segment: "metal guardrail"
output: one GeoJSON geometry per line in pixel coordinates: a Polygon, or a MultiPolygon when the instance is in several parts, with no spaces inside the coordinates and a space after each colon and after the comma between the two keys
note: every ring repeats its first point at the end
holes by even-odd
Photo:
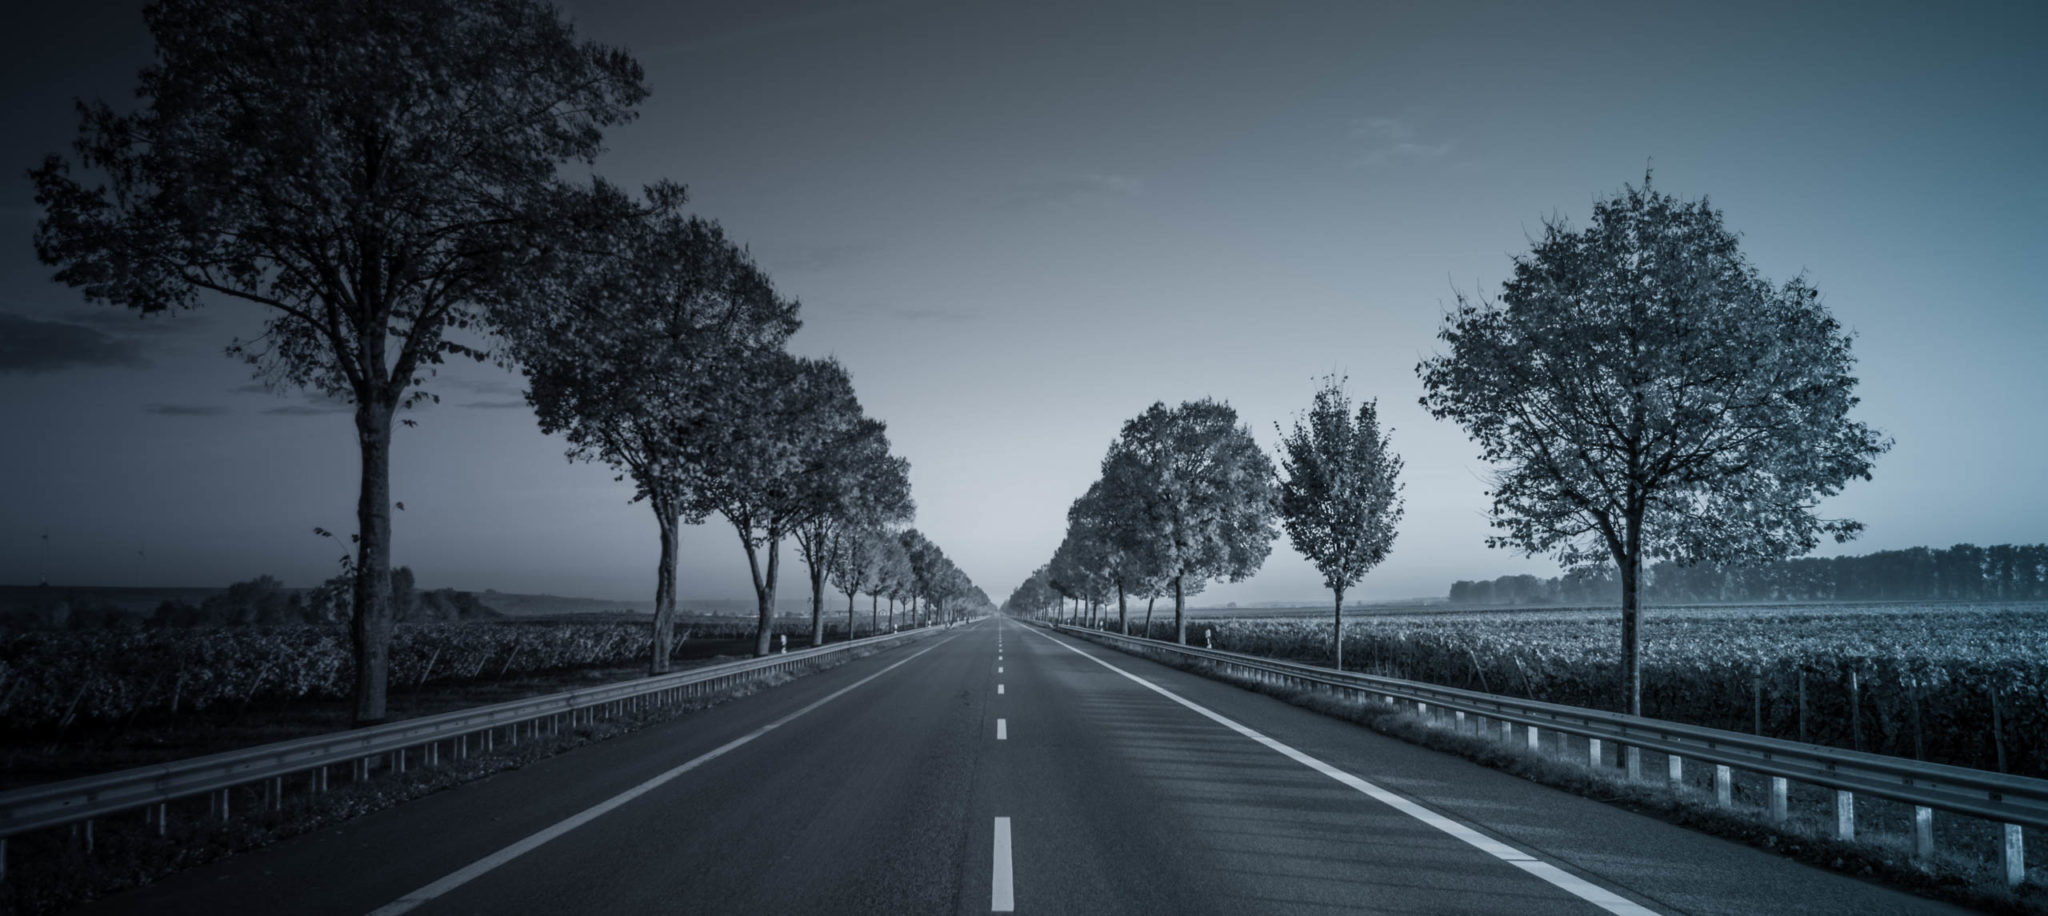
{"type": "Polygon", "coordinates": [[[2018,884],[2025,876],[2023,830],[2048,830],[2048,780],[2031,778],[1753,735],[1638,716],[1504,696],[1382,676],[1362,674],[1220,650],[1175,644],[1052,622],[1051,629],[1096,640],[1132,654],[1179,657],[1232,669],[1261,682],[1290,686],[1362,692],[1391,703],[1408,704],[1427,719],[1452,718],[1461,729],[1467,716],[1477,717],[1470,730],[1488,734],[1487,720],[1498,721],[1500,738],[1512,741],[1514,727],[1521,726],[1529,748],[1540,749],[1542,729],[1588,739],[1588,762],[1599,766],[1602,742],[1612,742],[1632,781],[1641,779],[1639,749],[1668,755],[1670,781],[1680,781],[1684,759],[1714,764],[1717,801],[1731,805],[1731,768],[1771,776],[1770,817],[1785,821],[1787,780],[1836,790],[1836,836],[1844,840],[1854,838],[1854,795],[1863,794],[1915,806],[1915,853],[1924,859],[1933,852],[1932,811],[1939,810],[2004,824],[2004,871],[2008,884],[2018,884]]]}
{"type": "Polygon", "coordinates": [[[559,733],[565,716],[570,726],[620,713],[668,705],[768,675],[793,670],[846,651],[891,645],[947,629],[931,626],[791,652],[383,724],[365,728],[313,736],[0,792],[0,879],[4,879],[6,838],[32,831],[82,822],[87,850],[92,846],[92,819],[143,808],[161,835],[169,802],[207,794],[212,816],[227,818],[229,789],[263,782],[266,805],[280,805],[286,776],[308,775],[308,792],[325,791],[330,768],[347,764],[354,779],[366,780],[380,758],[386,758],[389,772],[404,772],[410,752],[418,750],[421,765],[438,764],[443,742],[458,759],[469,754],[472,736],[481,737],[481,750],[491,750],[500,731],[516,745],[523,730],[530,740],[559,733]]]}

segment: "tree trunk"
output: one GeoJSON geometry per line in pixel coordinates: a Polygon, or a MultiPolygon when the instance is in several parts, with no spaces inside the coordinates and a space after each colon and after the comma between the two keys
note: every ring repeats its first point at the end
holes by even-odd
{"type": "Polygon", "coordinates": [[[1119,624],[1122,634],[1128,636],[1129,632],[1125,589],[1120,583],[1117,588],[1117,595],[1119,615],[1119,624]]]}
{"type": "Polygon", "coordinates": [[[892,594],[889,606],[888,620],[890,628],[893,632],[896,626],[894,621],[895,613],[895,608],[896,596],[892,594]]]}
{"type": "Polygon", "coordinates": [[[650,674],[662,674],[670,671],[670,649],[672,644],[675,620],[678,516],[671,502],[665,499],[650,500],[658,521],[660,544],[652,637],[650,674]]]}
{"type": "Polygon", "coordinates": [[[366,397],[357,404],[356,418],[361,460],[361,476],[358,507],[358,538],[350,633],[355,655],[354,720],[358,726],[377,724],[386,718],[389,668],[389,642],[393,623],[391,595],[389,462],[393,406],[366,397]]]}
{"type": "Polygon", "coordinates": [[[879,594],[871,594],[871,635],[879,635],[880,631],[879,604],[879,594]]]}
{"type": "Polygon", "coordinates": [[[1148,601],[1144,626],[1144,638],[1151,639],[1150,628],[1152,621],[1153,610],[1157,599],[1157,595],[1150,595],[1148,601]]]}
{"type": "Polygon", "coordinates": [[[1175,575],[1174,580],[1174,611],[1175,615],[1176,639],[1179,644],[1187,645],[1184,611],[1184,587],[1181,575],[1175,575]]]}
{"type": "Polygon", "coordinates": [[[824,571],[822,562],[812,562],[808,567],[811,588],[812,608],[812,629],[811,646],[816,647],[824,644],[824,623],[822,615],[823,599],[822,595],[824,571]]]}
{"type": "Polygon", "coordinates": [[[848,607],[847,611],[848,619],[848,625],[847,640],[850,641],[854,638],[855,632],[855,592],[848,592],[848,607]]]}
{"type": "Polygon", "coordinates": [[[745,530],[740,534],[745,546],[757,596],[757,634],[755,650],[758,658],[771,654],[777,575],[779,571],[779,533],[772,533],[766,545],[767,558],[765,576],[758,558],[758,551],[745,530]]]}
{"type": "Polygon", "coordinates": [[[1639,542],[1635,536],[1640,523],[1630,523],[1631,534],[1627,557],[1620,561],[1622,584],[1622,637],[1621,686],[1624,702],[1623,710],[1632,715],[1641,715],[1640,633],[1639,628],[1639,592],[1641,565],[1639,542]]]}
{"type": "Polygon", "coordinates": [[[1343,670],[1342,606],[1343,598],[1343,589],[1339,588],[1333,590],[1335,594],[1334,619],[1335,623],[1334,632],[1334,648],[1335,668],[1339,671],[1343,670]]]}

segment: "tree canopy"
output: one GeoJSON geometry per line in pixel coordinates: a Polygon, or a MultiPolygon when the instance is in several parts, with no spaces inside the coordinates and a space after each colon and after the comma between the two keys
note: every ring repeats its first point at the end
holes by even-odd
{"type": "Polygon", "coordinates": [[[1853,478],[1868,478],[1873,462],[1891,443],[1849,414],[1857,403],[1850,339],[1803,277],[1775,285],[1758,275],[1707,200],[1688,202],[1654,191],[1646,180],[1596,204],[1591,225],[1579,232],[1553,219],[1528,254],[1515,257],[1512,274],[1494,301],[1461,296],[1438,335],[1450,350],[1420,363],[1425,408],[1464,427],[1497,470],[1490,488],[1494,546],[1555,555],[1567,566],[1612,559],[1622,577],[1624,649],[1621,692],[1627,712],[1641,712],[1637,591],[1644,557],[1677,561],[1766,560],[1807,552],[1823,534],[1845,541],[1861,528],[1854,520],[1821,517],[1817,506],[1853,478]]]}
{"type": "Polygon", "coordinates": [[[777,295],[763,271],[713,222],[683,214],[683,189],[666,183],[648,187],[644,205],[599,182],[590,193],[602,200],[588,210],[624,214],[585,226],[574,240],[575,256],[551,258],[550,273],[526,288],[527,295],[498,310],[497,327],[528,382],[527,396],[543,432],[566,437],[570,459],[603,462],[635,485],[634,501],[648,501],[660,535],[651,671],[667,672],[674,628],[678,523],[702,521],[686,498],[703,426],[713,418],[719,384],[776,353],[799,325],[795,304],[777,295]]]}
{"type": "Polygon", "coordinates": [[[1334,592],[1334,658],[1337,669],[1343,669],[1342,609],[1345,591],[1386,558],[1391,549],[1403,510],[1398,479],[1402,464],[1379,425],[1376,401],[1360,402],[1355,418],[1340,379],[1328,378],[1316,393],[1308,415],[1297,419],[1292,432],[1282,431],[1281,451],[1283,476],[1278,493],[1281,522],[1294,547],[1323,574],[1325,586],[1334,592]]]}
{"type": "Polygon", "coordinates": [[[1228,405],[1205,399],[1170,408],[1158,402],[1126,424],[1101,465],[1105,491],[1130,494],[1119,501],[1136,521],[1127,528],[1133,535],[1130,552],[1148,569],[1156,569],[1167,580],[1174,596],[1177,640],[1185,644],[1185,599],[1189,581],[1240,581],[1256,572],[1267,556],[1276,533],[1273,524],[1276,507],[1273,465],[1228,405]]]}
{"type": "Polygon", "coordinates": [[[640,66],[622,50],[581,41],[555,8],[539,0],[447,0],[378,4],[323,0],[283,4],[164,0],[144,10],[158,57],[139,74],[136,110],[119,112],[103,102],[81,103],[75,161],[54,154],[30,173],[43,214],[34,239],[39,257],[90,299],[150,313],[195,306],[208,294],[250,301],[271,310],[264,335],[232,347],[269,380],[321,390],[353,403],[362,459],[357,574],[351,626],[356,658],[355,717],[366,724],[384,718],[390,625],[389,440],[394,412],[426,395],[416,386],[447,356],[484,357],[477,341],[448,336],[483,329],[502,276],[529,256],[553,226],[542,214],[562,184],[558,166],[595,161],[605,128],[627,121],[645,94],[640,66]]]}

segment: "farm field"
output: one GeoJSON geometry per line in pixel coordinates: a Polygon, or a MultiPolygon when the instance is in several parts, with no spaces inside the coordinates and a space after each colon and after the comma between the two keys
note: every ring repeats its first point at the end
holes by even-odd
{"type": "MultiPolygon", "coordinates": [[[[2048,644],[2048,603],[1995,603],[1696,607],[1646,610],[1643,621],[1644,713],[1653,717],[1808,742],[2033,776],[2048,776],[2048,644]]],[[[1607,608],[1346,615],[1344,657],[1352,670],[1593,708],[1618,709],[1619,611],[1607,608]]],[[[1302,615],[1268,616],[1255,611],[1236,617],[1192,617],[1190,643],[1320,665],[1331,665],[1331,621],[1302,615]]],[[[1151,637],[1172,639],[1171,610],[1154,616],[1151,637]]]]}
{"type": "MultiPolygon", "coordinates": [[[[350,688],[353,674],[347,630],[337,625],[200,630],[34,631],[0,637],[0,788],[113,770],[346,728],[351,723],[350,688]]],[[[646,675],[648,624],[641,621],[569,620],[402,625],[394,630],[391,660],[391,718],[409,718],[646,675]]],[[[751,655],[752,620],[680,617],[673,659],[678,669],[751,655]]],[[[809,621],[786,617],[776,624],[792,650],[809,646],[809,621]]],[[[827,632],[833,642],[844,638],[844,624],[827,632]]]]}

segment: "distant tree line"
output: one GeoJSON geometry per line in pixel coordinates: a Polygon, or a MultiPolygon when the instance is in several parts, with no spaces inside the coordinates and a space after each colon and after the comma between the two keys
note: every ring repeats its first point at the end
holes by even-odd
{"type": "MultiPolygon", "coordinates": [[[[63,596],[0,612],[0,630],[53,629],[80,630],[148,628],[205,629],[228,627],[263,627],[345,623],[348,618],[348,577],[339,577],[313,589],[288,588],[272,576],[264,575],[234,584],[197,602],[169,598],[150,611],[104,599],[63,596]]],[[[403,566],[392,570],[392,605],[398,623],[427,623],[493,620],[505,617],[470,592],[451,589],[417,590],[412,569],[403,566]]]]}
{"type": "MultiPolygon", "coordinates": [[[[1659,604],[1758,602],[1928,600],[1933,601],[2048,600],[2048,544],[1979,546],[1959,543],[1949,548],[1920,547],[1830,558],[1798,558],[1756,565],[1707,563],[1685,566],[1666,561],[1653,565],[1645,574],[1644,600],[1659,604]]],[[[1453,582],[1448,595],[1452,604],[1525,606],[1532,605],[1585,606],[1615,604],[1620,599],[1620,584],[1611,567],[1594,567],[1551,578],[1523,575],[1453,582]]]]}

